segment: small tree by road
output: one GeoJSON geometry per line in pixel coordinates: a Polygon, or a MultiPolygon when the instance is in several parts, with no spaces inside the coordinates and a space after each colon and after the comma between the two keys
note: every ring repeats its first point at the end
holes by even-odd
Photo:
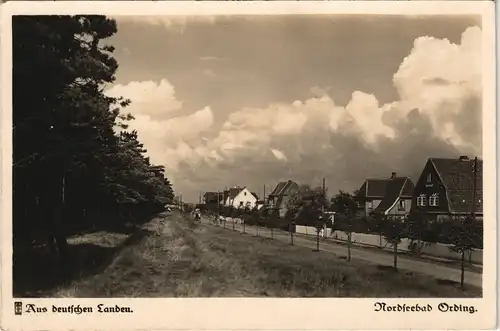
{"type": "Polygon", "coordinates": [[[253,215],[254,211],[257,212],[257,210],[258,209],[254,208],[253,209],[248,206],[246,206],[243,211],[242,219],[243,225],[243,232],[245,235],[246,231],[246,223],[250,220],[253,215]]]}
{"type": "Polygon", "coordinates": [[[285,219],[288,225],[288,228],[290,236],[290,244],[293,245],[294,243],[294,237],[293,235],[295,223],[295,216],[297,212],[294,208],[293,204],[289,205],[287,205],[287,210],[285,214],[285,219]]]}
{"type": "Polygon", "coordinates": [[[462,289],[464,287],[465,267],[465,253],[471,253],[473,249],[482,246],[483,232],[481,224],[471,216],[467,215],[454,220],[448,230],[449,231],[448,236],[452,243],[451,250],[461,254],[461,278],[460,285],[462,289]]]}
{"type": "Polygon", "coordinates": [[[433,227],[426,214],[416,211],[412,211],[407,218],[407,230],[406,234],[409,241],[409,245],[408,249],[414,254],[418,257],[421,255],[421,252],[425,245],[437,242],[439,233],[435,231],[435,227],[433,227]]]}
{"type": "Polygon", "coordinates": [[[383,228],[384,219],[383,215],[377,212],[372,212],[369,217],[369,226],[370,230],[376,232],[379,236],[379,248],[382,249],[383,247],[382,241],[383,237],[383,233],[382,226],[383,228]]]}
{"type": "Polygon", "coordinates": [[[393,266],[394,270],[398,270],[397,266],[398,246],[401,242],[402,238],[405,238],[406,227],[404,223],[400,218],[384,215],[383,216],[383,233],[385,240],[393,246],[394,258],[393,266]]]}
{"type": "MultiPolygon", "coordinates": [[[[324,208],[326,204],[326,200],[324,190],[320,187],[313,189],[306,185],[302,185],[294,195],[290,197],[287,204],[288,208],[288,217],[291,221],[295,220],[297,223],[315,227],[316,231],[317,244],[316,251],[319,251],[319,241],[320,231],[322,230],[324,222],[324,208]]],[[[292,239],[293,241],[293,234],[292,239]]]]}
{"type": "Polygon", "coordinates": [[[347,243],[348,253],[347,260],[350,261],[351,259],[352,233],[352,218],[356,216],[356,212],[358,208],[358,204],[356,194],[351,194],[347,192],[340,190],[331,200],[332,208],[346,223],[342,230],[346,233],[348,238],[347,243]]]}
{"type": "Polygon", "coordinates": [[[232,226],[232,230],[235,231],[235,219],[240,217],[242,216],[243,208],[239,208],[235,207],[231,209],[232,226]]]}

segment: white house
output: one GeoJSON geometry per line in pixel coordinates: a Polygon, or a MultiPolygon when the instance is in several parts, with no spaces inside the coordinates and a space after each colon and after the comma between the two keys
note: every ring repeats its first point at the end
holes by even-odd
{"type": "Polygon", "coordinates": [[[257,197],[245,187],[235,187],[228,190],[224,191],[224,206],[232,206],[236,208],[243,208],[247,207],[252,208],[256,205],[257,201],[257,197]]]}

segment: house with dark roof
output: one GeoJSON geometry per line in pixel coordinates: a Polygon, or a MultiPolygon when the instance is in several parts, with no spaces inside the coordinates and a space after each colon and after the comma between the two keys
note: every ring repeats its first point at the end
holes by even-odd
{"type": "MultiPolygon", "coordinates": [[[[415,188],[412,201],[412,210],[414,210],[427,215],[429,221],[443,221],[453,217],[471,214],[473,206],[474,176],[475,162],[466,156],[462,156],[458,158],[429,158],[425,165],[417,182],[415,188]]],[[[475,197],[476,201],[475,208],[476,218],[482,220],[483,214],[483,199],[482,160],[478,160],[475,184],[476,192],[475,197]]]]}
{"type": "Polygon", "coordinates": [[[246,208],[244,207],[252,208],[255,206],[258,199],[256,196],[245,187],[236,186],[227,190],[223,191],[223,201],[225,206],[232,206],[236,208],[246,208]]]}
{"type": "Polygon", "coordinates": [[[223,200],[223,196],[222,192],[205,192],[203,198],[204,205],[205,204],[211,205],[215,205],[218,203],[220,204],[223,200]],[[219,199],[217,199],[217,197],[219,194],[219,199]]]}
{"type": "Polygon", "coordinates": [[[279,211],[279,216],[284,217],[287,211],[286,204],[289,198],[299,190],[299,185],[295,182],[291,180],[279,182],[272,192],[268,196],[268,202],[270,207],[279,211]]]}
{"type": "Polygon", "coordinates": [[[393,171],[390,178],[367,179],[359,189],[357,198],[360,204],[360,212],[361,216],[368,216],[373,212],[391,216],[399,217],[403,217],[410,212],[414,187],[413,183],[409,177],[398,177],[393,171]]]}

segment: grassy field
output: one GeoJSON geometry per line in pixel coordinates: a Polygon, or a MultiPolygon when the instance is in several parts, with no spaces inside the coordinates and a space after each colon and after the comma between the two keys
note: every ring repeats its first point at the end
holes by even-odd
{"type": "Polygon", "coordinates": [[[53,292],[50,296],[65,297],[268,297],[481,297],[481,289],[469,288],[464,291],[451,284],[441,284],[432,278],[402,271],[396,272],[391,269],[355,261],[348,262],[330,253],[317,252],[264,238],[258,238],[221,228],[195,224],[175,214],[166,218],[157,218],[148,225],[149,234],[138,243],[124,248],[117,257],[102,273],[72,283],[53,292]]]}

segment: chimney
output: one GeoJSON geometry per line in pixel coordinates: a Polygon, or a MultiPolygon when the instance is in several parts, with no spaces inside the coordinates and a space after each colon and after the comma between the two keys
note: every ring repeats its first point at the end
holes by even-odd
{"type": "Polygon", "coordinates": [[[396,172],[392,172],[391,176],[391,180],[392,179],[396,178],[396,172]]]}
{"type": "Polygon", "coordinates": [[[469,160],[468,156],[461,156],[460,155],[459,160],[464,161],[468,161],[469,160]]]}

